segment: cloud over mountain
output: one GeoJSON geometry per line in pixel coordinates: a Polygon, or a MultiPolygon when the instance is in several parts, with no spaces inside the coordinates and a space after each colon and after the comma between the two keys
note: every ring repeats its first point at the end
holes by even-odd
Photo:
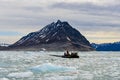
{"type": "MultiPolygon", "coordinates": [[[[107,33],[112,36],[112,37],[115,36],[108,33],[112,31],[115,34],[120,35],[119,31],[120,31],[120,9],[119,4],[120,6],[120,0],[79,0],[38,0],[0,0],[0,22],[0,26],[1,30],[0,31],[6,31],[8,29],[7,31],[9,32],[16,32],[16,31],[23,34],[23,35],[28,33],[29,32],[40,29],[41,28],[52,21],[56,21],[58,19],[69,21],[74,26],[80,30],[83,34],[90,31],[94,31],[94,34],[101,31],[105,33],[106,31],[110,31],[107,33]],[[24,27],[24,31],[23,29],[24,27]]],[[[94,42],[95,40],[90,38],[88,39],[92,39],[90,41],[94,42]]],[[[0,38],[2,41],[2,35],[0,34],[1,37],[0,38]]],[[[13,40],[11,40],[11,43],[13,43],[13,40]]],[[[6,39],[5,41],[7,42],[8,40],[6,39]]],[[[120,40],[120,38],[116,39],[119,40],[120,40]]],[[[17,37],[16,41],[18,39],[17,37]]],[[[5,36],[8,37],[10,36],[5,36]]],[[[87,36],[90,37],[92,36],[87,36]]],[[[0,42],[2,42],[1,40],[0,42]]],[[[104,35],[103,36],[104,38],[104,35]]]]}

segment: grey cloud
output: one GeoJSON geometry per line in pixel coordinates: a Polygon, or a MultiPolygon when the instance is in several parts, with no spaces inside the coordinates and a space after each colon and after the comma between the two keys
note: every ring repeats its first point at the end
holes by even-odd
{"type": "Polygon", "coordinates": [[[51,4],[51,8],[57,8],[66,9],[74,11],[86,12],[86,13],[90,14],[90,13],[94,15],[98,14],[99,15],[106,15],[103,13],[107,12],[110,13],[108,12],[112,12],[112,14],[115,13],[113,14],[118,13],[120,12],[120,4],[115,5],[111,5],[105,6],[104,5],[102,6],[96,5],[89,2],[83,3],[70,3],[62,2],[60,3],[56,3],[52,5],[51,4]]]}
{"type": "Polygon", "coordinates": [[[75,23],[81,26],[92,26],[96,27],[98,26],[109,27],[107,26],[112,27],[120,27],[120,23],[112,23],[108,22],[110,23],[98,22],[88,21],[84,21],[80,20],[79,22],[77,21],[72,21],[75,23]]]}
{"type": "MultiPolygon", "coordinates": [[[[105,31],[103,32],[109,31],[118,32],[119,34],[120,28],[120,9],[119,4],[112,5],[102,6],[96,4],[85,2],[87,3],[69,3],[65,1],[64,2],[56,3],[55,2],[50,4],[45,4],[45,7],[44,5],[33,3],[35,4],[29,3],[31,4],[25,4],[23,1],[23,4],[19,4],[19,1],[16,0],[16,2],[12,2],[10,3],[6,1],[7,2],[1,2],[0,0],[0,28],[3,29],[3,28],[5,29],[9,27],[9,25],[11,29],[21,29],[20,32],[24,31],[22,30],[23,28],[27,30],[28,29],[33,29],[38,30],[50,23],[57,20],[57,19],[61,19],[63,21],[65,20],[69,22],[72,26],[76,28],[82,32],[87,31],[96,31],[94,32],[101,31],[105,31]]],[[[20,2],[22,2],[21,0],[20,2]]]]}
{"type": "MultiPolygon", "coordinates": [[[[67,19],[66,16],[63,15],[59,15],[56,13],[60,10],[58,9],[65,9],[72,10],[70,11],[74,13],[74,15],[78,16],[75,14],[82,14],[80,13],[84,14],[85,12],[86,16],[86,17],[81,19],[79,18],[83,17],[78,15],[79,20],[78,18],[77,21],[74,17],[70,16],[71,17],[71,21],[75,21],[73,22],[75,23],[82,26],[108,26],[113,27],[111,26],[119,27],[120,25],[119,21],[118,23],[113,23],[100,20],[99,20],[100,22],[97,21],[92,19],[86,19],[89,14],[90,15],[94,16],[92,17],[94,18],[98,18],[98,19],[100,18],[95,16],[105,16],[106,18],[106,15],[109,17],[109,16],[113,17],[117,17],[118,18],[118,16],[116,15],[112,15],[114,11],[120,11],[120,7],[117,7],[120,5],[108,6],[109,7],[100,6],[94,5],[96,4],[88,3],[89,2],[82,4],[84,3],[69,3],[63,2],[61,3],[56,3],[50,6],[44,7],[38,6],[34,6],[30,5],[28,6],[23,6],[19,7],[19,9],[22,9],[20,10],[24,12],[17,13],[11,12],[11,14],[4,15],[8,17],[4,19],[5,20],[1,19],[0,21],[3,23],[0,23],[2,25],[4,25],[9,24],[9,25],[13,24],[17,26],[18,25],[46,25],[47,21],[48,22],[47,18],[50,19],[52,23],[53,18],[50,17],[53,17],[51,16],[56,17],[56,15],[59,20],[60,16],[64,17],[63,18],[63,19],[67,19]],[[108,13],[110,14],[110,15],[106,14],[103,12],[106,11],[112,11],[108,13]],[[49,15],[49,13],[55,13],[57,14],[51,15],[49,15]],[[51,9],[56,9],[54,8],[59,8],[55,10],[57,11],[56,12],[51,9]],[[76,13],[75,12],[75,11],[81,11],[76,13]],[[45,9],[47,9],[48,7],[48,10],[45,11],[45,9]],[[32,12],[32,13],[30,12],[31,10],[32,12]]],[[[18,12],[18,6],[17,8],[14,7],[15,12],[18,12]]],[[[72,13],[68,13],[69,16],[72,13]]],[[[67,13],[65,12],[63,11],[63,13],[67,13]]],[[[120,20],[120,19],[118,19],[116,20],[120,20]]]]}
{"type": "Polygon", "coordinates": [[[30,6],[28,7],[23,7],[23,9],[33,11],[37,12],[45,10],[41,7],[39,6],[30,6]]]}
{"type": "Polygon", "coordinates": [[[90,3],[72,3],[60,2],[62,3],[57,3],[52,5],[51,7],[54,8],[60,8],[74,10],[72,9],[77,10],[84,10],[82,11],[86,10],[84,11],[89,10],[95,10],[93,9],[97,10],[100,9],[98,10],[103,9],[101,7],[97,7],[94,5],[90,3]]]}
{"type": "Polygon", "coordinates": [[[119,7],[120,5],[119,4],[115,5],[101,6],[86,2],[87,3],[70,3],[63,2],[59,3],[56,3],[50,6],[50,8],[69,10],[73,12],[78,17],[76,18],[73,17],[71,20],[72,23],[78,25],[76,26],[83,26],[79,28],[80,27],[77,28],[81,29],[80,28],[85,29],[92,30],[90,29],[98,30],[102,30],[106,29],[110,30],[114,29],[112,30],[120,30],[120,18],[119,20],[120,14],[119,15],[120,11],[120,7],[119,7]],[[78,14],[85,14],[86,16],[87,17],[83,17],[78,14]],[[88,16],[93,16],[89,18],[88,16]],[[115,21],[117,22],[114,22],[115,21]]]}

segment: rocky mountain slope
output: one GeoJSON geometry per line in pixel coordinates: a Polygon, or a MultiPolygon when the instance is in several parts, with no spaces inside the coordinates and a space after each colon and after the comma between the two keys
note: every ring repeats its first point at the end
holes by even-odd
{"type": "Polygon", "coordinates": [[[9,46],[10,49],[16,49],[21,50],[19,49],[30,50],[48,50],[52,51],[50,50],[56,51],[61,50],[59,51],[63,50],[62,51],[66,49],[71,50],[77,50],[81,51],[79,50],[85,51],[94,50],[91,46],[89,42],[79,31],[74,28],[67,22],[62,22],[59,20],[56,22],[54,22],[46,26],[40,30],[36,32],[29,33],[28,35],[23,37],[18,41],[12,45],[9,46]]]}

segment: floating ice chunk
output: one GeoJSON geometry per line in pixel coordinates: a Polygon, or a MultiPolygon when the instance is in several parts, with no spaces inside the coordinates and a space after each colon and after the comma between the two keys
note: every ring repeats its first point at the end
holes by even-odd
{"type": "Polygon", "coordinates": [[[92,74],[88,71],[81,71],[81,75],[79,77],[85,80],[93,80],[93,76],[94,78],[93,74],[92,74]]]}
{"type": "Polygon", "coordinates": [[[0,80],[10,80],[7,78],[0,78],[0,80]]]}
{"type": "Polygon", "coordinates": [[[31,68],[29,69],[33,72],[37,72],[37,73],[41,72],[45,73],[46,72],[53,72],[66,71],[75,71],[77,69],[73,67],[66,67],[50,64],[52,63],[46,63],[41,65],[39,65],[31,68]]]}
{"type": "Polygon", "coordinates": [[[12,73],[8,74],[8,77],[11,78],[26,78],[34,75],[33,74],[33,73],[29,71],[30,72],[20,72],[12,73]]]}
{"type": "Polygon", "coordinates": [[[0,73],[7,72],[8,72],[6,69],[2,68],[0,68],[0,73]]]}
{"type": "Polygon", "coordinates": [[[74,80],[78,77],[76,76],[56,76],[58,75],[51,77],[46,77],[45,80],[74,80]]]}
{"type": "Polygon", "coordinates": [[[110,76],[115,77],[115,76],[119,76],[120,73],[116,71],[117,72],[112,72],[114,73],[110,74],[110,76]]]}

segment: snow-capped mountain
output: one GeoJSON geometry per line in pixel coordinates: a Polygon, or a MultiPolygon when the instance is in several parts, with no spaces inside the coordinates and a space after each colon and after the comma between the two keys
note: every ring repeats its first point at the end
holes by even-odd
{"type": "Polygon", "coordinates": [[[59,19],[57,22],[54,22],[46,26],[40,30],[36,32],[29,33],[28,35],[23,37],[18,41],[14,44],[9,47],[19,48],[17,47],[22,48],[20,47],[28,48],[28,46],[31,50],[31,47],[34,51],[34,49],[41,50],[41,49],[48,50],[60,50],[71,49],[75,50],[73,49],[78,50],[94,50],[91,47],[90,43],[89,42],[79,31],[74,28],[72,28],[72,27],[69,23],[64,21],[65,22],[61,22],[59,19]]]}
{"type": "Polygon", "coordinates": [[[93,48],[94,48],[98,51],[120,51],[120,42],[116,42],[112,43],[108,43],[98,44],[93,43],[91,44],[93,48]]]}
{"type": "Polygon", "coordinates": [[[6,48],[10,45],[8,44],[4,43],[0,43],[0,50],[6,50],[6,48]]]}
{"type": "Polygon", "coordinates": [[[0,46],[4,47],[8,47],[10,45],[5,43],[0,43],[0,46]]]}

